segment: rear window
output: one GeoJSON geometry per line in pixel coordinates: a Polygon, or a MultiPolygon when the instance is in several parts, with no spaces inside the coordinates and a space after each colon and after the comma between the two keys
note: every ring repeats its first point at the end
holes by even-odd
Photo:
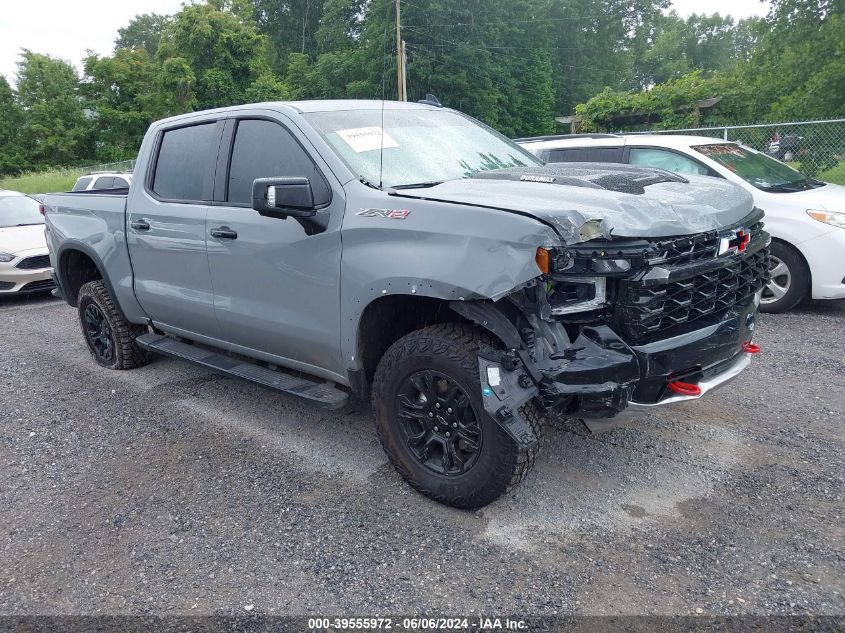
{"type": "Polygon", "coordinates": [[[74,185],[72,189],[73,192],[84,191],[93,178],[91,177],[83,177],[78,180],[74,185]]]}
{"type": "Polygon", "coordinates": [[[99,177],[95,182],[93,189],[108,189],[113,187],[114,177],[99,177]]]}
{"type": "Polygon", "coordinates": [[[209,167],[216,160],[219,137],[216,121],[192,126],[173,129],[165,131],[162,138],[156,163],[152,187],[152,191],[163,199],[185,201],[201,201],[210,198],[210,183],[213,173],[209,167]]]}
{"type": "Polygon", "coordinates": [[[549,155],[548,162],[554,163],[565,162],[606,162],[619,163],[622,159],[622,147],[587,147],[585,148],[577,148],[555,149],[551,150],[549,155]]]}

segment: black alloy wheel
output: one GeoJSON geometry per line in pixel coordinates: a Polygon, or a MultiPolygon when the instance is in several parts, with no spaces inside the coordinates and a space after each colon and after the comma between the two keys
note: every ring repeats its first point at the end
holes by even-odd
{"type": "Polygon", "coordinates": [[[421,370],[410,374],[402,382],[396,397],[396,408],[401,436],[410,453],[421,465],[437,474],[447,476],[457,476],[467,473],[477,462],[482,447],[483,435],[479,419],[467,393],[453,378],[434,370],[421,370]]]}
{"type": "Polygon", "coordinates": [[[84,319],[85,333],[91,348],[98,360],[110,365],[114,358],[115,345],[112,330],[108,321],[98,305],[94,303],[91,303],[86,306],[84,313],[84,319]]]}

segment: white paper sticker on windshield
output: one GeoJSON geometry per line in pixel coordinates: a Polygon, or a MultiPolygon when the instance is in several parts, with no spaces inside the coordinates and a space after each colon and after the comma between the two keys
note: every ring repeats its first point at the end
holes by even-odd
{"type": "Polygon", "coordinates": [[[337,132],[338,136],[342,139],[357,153],[375,150],[382,148],[395,148],[399,147],[398,143],[387,133],[383,131],[381,127],[372,126],[360,128],[341,130],[337,132]]]}

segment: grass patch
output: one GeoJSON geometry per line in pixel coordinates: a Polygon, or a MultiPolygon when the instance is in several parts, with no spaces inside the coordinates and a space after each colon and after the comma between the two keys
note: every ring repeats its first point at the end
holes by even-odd
{"type": "Polygon", "coordinates": [[[841,162],[831,169],[820,173],[817,178],[822,181],[841,185],[845,185],[845,162],[841,162]]]}
{"type": "Polygon", "coordinates": [[[25,173],[15,177],[7,177],[0,180],[0,189],[6,189],[30,194],[55,192],[60,191],[69,191],[82,172],[78,169],[59,169],[47,171],[25,173]]]}

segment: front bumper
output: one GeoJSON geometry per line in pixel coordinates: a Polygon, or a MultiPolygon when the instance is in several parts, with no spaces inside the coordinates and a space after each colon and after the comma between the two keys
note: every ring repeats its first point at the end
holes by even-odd
{"type": "Polygon", "coordinates": [[[812,299],[840,299],[845,298],[845,258],[842,254],[845,250],[845,229],[834,227],[830,231],[799,244],[798,246],[808,263],[810,269],[812,284],[812,299]]]}
{"type": "Polygon", "coordinates": [[[19,257],[7,263],[0,263],[0,295],[46,291],[51,290],[54,286],[52,279],[52,268],[32,269],[22,269],[16,267],[23,258],[19,257]]]}
{"type": "Polygon", "coordinates": [[[585,418],[584,422],[592,432],[599,432],[606,427],[611,427],[623,423],[639,420],[651,413],[660,410],[664,407],[689,401],[696,400],[730,382],[734,379],[750,365],[752,353],[740,352],[735,357],[711,370],[706,377],[696,383],[700,390],[698,395],[686,395],[676,394],[666,395],[658,401],[653,403],[644,403],[631,400],[623,411],[609,420],[593,419],[585,418]]]}
{"type": "Polygon", "coordinates": [[[543,369],[544,380],[541,384],[541,393],[551,407],[563,403],[565,413],[584,420],[590,430],[596,432],[608,429],[620,423],[638,418],[661,407],[699,398],[731,380],[749,366],[750,354],[746,350],[754,335],[759,293],[724,314],[715,322],[701,323],[698,328],[679,335],[640,345],[630,345],[608,326],[585,327],[575,345],[577,350],[557,366],[543,369]],[[680,395],[671,391],[669,384],[678,381],[695,385],[701,390],[698,395],[680,395]]]}

